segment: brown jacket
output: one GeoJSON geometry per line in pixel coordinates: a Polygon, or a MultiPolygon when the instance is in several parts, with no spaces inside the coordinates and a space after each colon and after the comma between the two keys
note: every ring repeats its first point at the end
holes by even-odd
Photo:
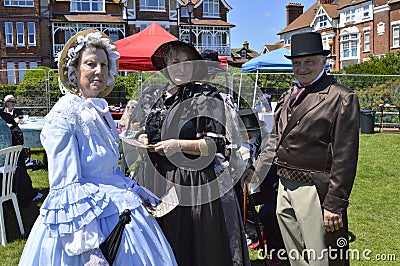
{"type": "Polygon", "coordinates": [[[261,178],[266,176],[272,161],[279,166],[309,172],[313,181],[317,188],[321,203],[323,208],[339,214],[348,206],[348,201],[355,177],[358,157],[359,133],[359,108],[358,97],[348,88],[340,84],[331,76],[324,75],[307,89],[309,92],[300,104],[294,108],[289,119],[289,103],[290,90],[283,94],[278,101],[275,113],[275,133],[271,134],[267,146],[260,155],[255,164],[256,168],[255,176],[261,178]]]}

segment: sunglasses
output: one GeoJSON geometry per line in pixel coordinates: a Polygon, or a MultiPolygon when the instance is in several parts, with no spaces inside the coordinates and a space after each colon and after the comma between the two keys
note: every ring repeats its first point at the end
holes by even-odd
{"type": "Polygon", "coordinates": [[[136,107],[134,106],[126,106],[126,109],[134,109],[136,107]]]}

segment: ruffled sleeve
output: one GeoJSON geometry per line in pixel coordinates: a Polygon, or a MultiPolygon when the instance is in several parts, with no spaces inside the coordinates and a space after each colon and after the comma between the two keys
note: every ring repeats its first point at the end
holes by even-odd
{"type": "Polygon", "coordinates": [[[46,117],[46,120],[41,135],[42,144],[46,151],[48,159],[48,170],[50,187],[50,191],[48,196],[41,207],[40,213],[46,226],[50,237],[61,237],[76,232],[93,221],[100,215],[109,203],[109,198],[95,184],[84,182],[81,177],[80,151],[76,134],[77,128],[77,121],[73,111],[69,110],[65,111],[57,110],[57,106],[64,104],[61,100],[46,117]]]}

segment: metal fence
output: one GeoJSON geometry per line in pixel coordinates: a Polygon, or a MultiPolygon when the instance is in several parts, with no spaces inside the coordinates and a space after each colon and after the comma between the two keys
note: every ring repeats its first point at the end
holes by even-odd
{"type": "MultiPolygon", "coordinates": [[[[23,109],[24,113],[34,116],[42,116],[46,115],[61,95],[58,87],[57,74],[57,70],[32,69],[31,71],[23,70],[25,76],[18,85],[5,85],[10,79],[10,72],[6,70],[0,70],[0,91],[0,95],[2,100],[6,94],[14,94],[17,99],[17,108],[23,109]]],[[[269,93],[272,97],[271,101],[276,101],[282,93],[291,87],[294,79],[293,73],[230,73],[218,76],[217,81],[224,92],[232,95],[239,106],[253,107],[256,99],[264,93],[269,93]]],[[[359,95],[361,107],[378,110],[377,106],[380,104],[394,104],[400,105],[400,75],[362,75],[334,74],[335,78],[341,83],[355,90],[359,95]]],[[[116,86],[112,93],[105,99],[111,104],[109,105],[118,107],[120,104],[124,104],[130,97],[137,98],[141,98],[142,87],[146,80],[151,77],[153,73],[147,72],[140,72],[120,71],[120,79],[128,78],[129,74],[135,73],[137,81],[133,84],[127,87],[121,86],[116,86]],[[132,95],[130,86],[135,86],[136,93],[132,95]]],[[[18,79],[18,74],[13,78],[18,79]]]]}

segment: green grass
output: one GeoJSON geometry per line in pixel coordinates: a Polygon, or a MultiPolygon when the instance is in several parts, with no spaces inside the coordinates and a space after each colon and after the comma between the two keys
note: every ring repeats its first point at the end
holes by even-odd
{"type": "MultiPolygon", "coordinates": [[[[350,244],[350,249],[360,251],[360,260],[352,260],[350,265],[384,265],[391,266],[400,264],[400,190],[400,134],[385,134],[380,133],[369,135],[361,135],[359,160],[357,174],[350,200],[352,206],[348,209],[349,219],[349,229],[354,239],[350,244]],[[375,261],[375,255],[382,255],[391,256],[392,253],[396,256],[396,261],[375,261]],[[363,259],[362,252],[371,250],[369,256],[371,260],[363,259]]],[[[15,218],[13,215],[9,215],[6,224],[9,242],[5,247],[0,246],[0,265],[12,266],[17,265],[25,243],[25,238],[19,236],[15,218]]],[[[48,191],[47,171],[41,170],[30,172],[34,187],[40,190],[43,194],[47,195],[48,191]]],[[[41,202],[37,202],[26,208],[21,210],[24,222],[25,229],[28,233],[37,215],[41,202]]],[[[257,258],[257,251],[250,251],[252,265],[263,265],[257,258]]]]}

